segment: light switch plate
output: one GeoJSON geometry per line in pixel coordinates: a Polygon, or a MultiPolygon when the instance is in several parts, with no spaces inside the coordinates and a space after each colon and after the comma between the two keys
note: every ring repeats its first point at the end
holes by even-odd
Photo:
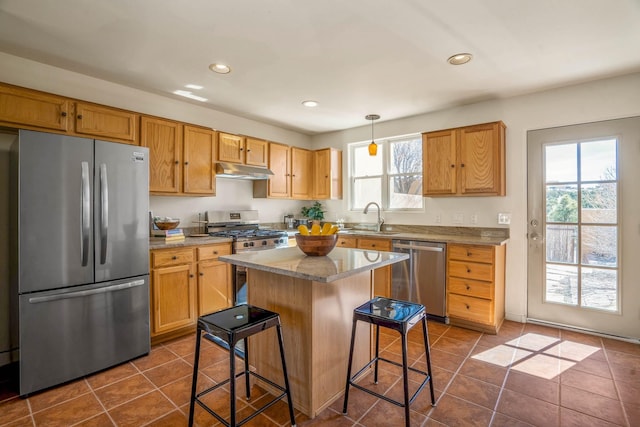
{"type": "Polygon", "coordinates": [[[509,213],[498,213],[498,224],[503,225],[509,225],[511,221],[511,214],[509,213]]]}
{"type": "Polygon", "coordinates": [[[452,221],[455,224],[462,224],[464,221],[464,214],[460,212],[457,212],[453,214],[452,221]]]}

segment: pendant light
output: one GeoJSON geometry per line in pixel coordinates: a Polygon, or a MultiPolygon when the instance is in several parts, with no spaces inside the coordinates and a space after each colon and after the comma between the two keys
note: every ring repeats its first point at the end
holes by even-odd
{"type": "Polygon", "coordinates": [[[370,114],[366,116],[365,117],[366,120],[371,120],[371,142],[368,147],[369,155],[372,156],[376,156],[377,152],[377,145],[374,140],[373,123],[374,121],[379,119],[380,117],[379,115],[375,114],[370,114]]]}

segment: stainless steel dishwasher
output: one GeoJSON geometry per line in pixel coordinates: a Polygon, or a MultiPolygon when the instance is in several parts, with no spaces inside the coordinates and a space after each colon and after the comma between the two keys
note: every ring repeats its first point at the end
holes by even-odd
{"type": "Polygon", "coordinates": [[[420,303],[424,305],[429,318],[448,323],[446,315],[446,243],[402,240],[393,240],[393,251],[396,252],[409,254],[409,259],[392,265],[392,281],[391,298],[420,303]]]}

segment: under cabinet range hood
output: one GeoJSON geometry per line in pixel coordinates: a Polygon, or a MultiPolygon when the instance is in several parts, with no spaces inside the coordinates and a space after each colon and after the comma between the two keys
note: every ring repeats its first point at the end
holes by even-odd
{"type": "Polygon", "coordinates": [[[265,180],[274,175],[272,171],[267,168],[224,162],[218,162],[216,165],[216,177],[253,180],[265,180]]]}

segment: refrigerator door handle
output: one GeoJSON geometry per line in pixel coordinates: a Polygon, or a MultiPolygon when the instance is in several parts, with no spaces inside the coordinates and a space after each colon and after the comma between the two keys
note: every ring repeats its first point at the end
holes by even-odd
{"type": "Polygon", "coordinates": [[[108,197],[108,190],[107,169],[106,164],[100,164],[100,199],[101,203],[100,224],[100,245],[101,249],[100,258],[100,264],[105,264],[107,255],[108,233],[108,218],[109,214],[108,197]]]}
{"type": "Polygon", "coordinates": [[[91,207],[90,202],[91,198],[89,182],[89,166],[88,162],[81,162],[81,239],[81,262],[83,267],[88,265],[89,248],[90,218],[90,209],[91,207]]]}
{"type": "Polygon", "coordinates": [[[31,304],[48,302],[58,300],[75,298],[104,293],[112,292],[144,285],[145,281],[143,280],[135,280],[133,281],[105,287],[87,290],[51,295],[39,297],[33,297],[28,300],[31,304]]]}

